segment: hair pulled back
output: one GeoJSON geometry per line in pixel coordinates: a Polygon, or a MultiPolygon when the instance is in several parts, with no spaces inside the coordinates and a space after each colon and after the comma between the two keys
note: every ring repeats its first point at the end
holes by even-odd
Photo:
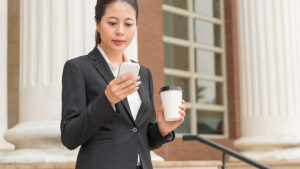
{"type": "MultiPolygon", "coordinates": [[[[95,18],[98,24],[100,24],[102,18],[105,13],[106,8],[109,4],[117,2],[125,2],[132,6],[135,9],[136,13],[136,21],[138,18],[138,7],[137,0],[97,0],[97,3],[95,7],[95,18]]],[[[96,46],[100,44],[101,43],[101,39],[100,34],[96,29],[95,38],[96,46]]]]}

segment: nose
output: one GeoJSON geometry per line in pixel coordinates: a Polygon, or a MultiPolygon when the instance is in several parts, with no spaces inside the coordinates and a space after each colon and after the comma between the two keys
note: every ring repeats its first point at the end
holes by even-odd
{"type": "Polygon", "coordinates": [[[121,24],[119,24],[119,26],[116,31],[117,34],[119,35],[123,35],[124,33],[124,26],[121,24]]]}

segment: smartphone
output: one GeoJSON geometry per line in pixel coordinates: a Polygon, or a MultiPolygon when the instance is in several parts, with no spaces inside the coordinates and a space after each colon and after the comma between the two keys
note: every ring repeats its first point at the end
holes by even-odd
{"type": "Polygon", "coordinates": [[[127,62],[123,62],[123,64],[122,62],[119,68],[118,76],[116,77],[119,77],[128,73],[132,72],[134,73],[133,78],[137,77],[139,73],[140,65],[136,63],[127,62]]]}

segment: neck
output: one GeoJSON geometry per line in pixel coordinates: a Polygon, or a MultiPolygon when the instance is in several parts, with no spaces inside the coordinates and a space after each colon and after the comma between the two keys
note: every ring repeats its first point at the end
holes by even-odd
{"type": "Polygon", "coordinates": [[[119,66],[123,61],[124,63],[123,51],[118,51],[112,50],[108,48],[104,45],[100,44],[101,49],[103,50],[111,62],[112,64],[117,65],[119,66]]]}

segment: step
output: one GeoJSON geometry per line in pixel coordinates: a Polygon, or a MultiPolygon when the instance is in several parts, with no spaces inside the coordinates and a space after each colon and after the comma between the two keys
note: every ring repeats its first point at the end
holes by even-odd
{"type": "MultiPolygon", "coordinates": [[[[154,169],[220,169],[221,163],[220,161],[170,161],[158,162],[154,161],[153,164],[154,169]]],[[[74,169],[75,167],[75,163],[69,162],[71,163],[24,163],[4,164],[0,164],[0,169],[74,169]]]]}
{"type": "MultiPolygon", "coordinates": [[[[292,161],[291,160],[287,161],[276,161],[260,162],[274,169],[300,169],[300,160],[296,160],[292,161]]],[[[246,163],[242,162],[228,162],[230,163],[226,163],[226,169],[258,169],[254,167],[253,167],[246,163]]]]}
{"type": "Polygon", "coordinates": [[[154,169],[221,169],[221,165],[222,165],[221,161],[154,161],[153,164],[154,169]]]}
{"type": "MultiPolygon", "coordinates": [[[[154,161],[153,164],[154,169],[221,169],[221,165],[222,165],[221,161],[161,161],[154,161]]],[[[75,163],[73,162],[65,162],[63,163],[22,163],[4,164],[0,164],[0,169],[74,169],[75,167],[75,163]]],[[[265,164],[273,168],[274,169],[300,169],[300,160],[298,161],[294,160],[296,161],[281,161],[267,162],[263,162],[263,164],[265,164]]],[[[251,166],[243,162],[227,162],[226,165],[226,169],[256,169],[255,167],[251,167],[251,166]]]]}

